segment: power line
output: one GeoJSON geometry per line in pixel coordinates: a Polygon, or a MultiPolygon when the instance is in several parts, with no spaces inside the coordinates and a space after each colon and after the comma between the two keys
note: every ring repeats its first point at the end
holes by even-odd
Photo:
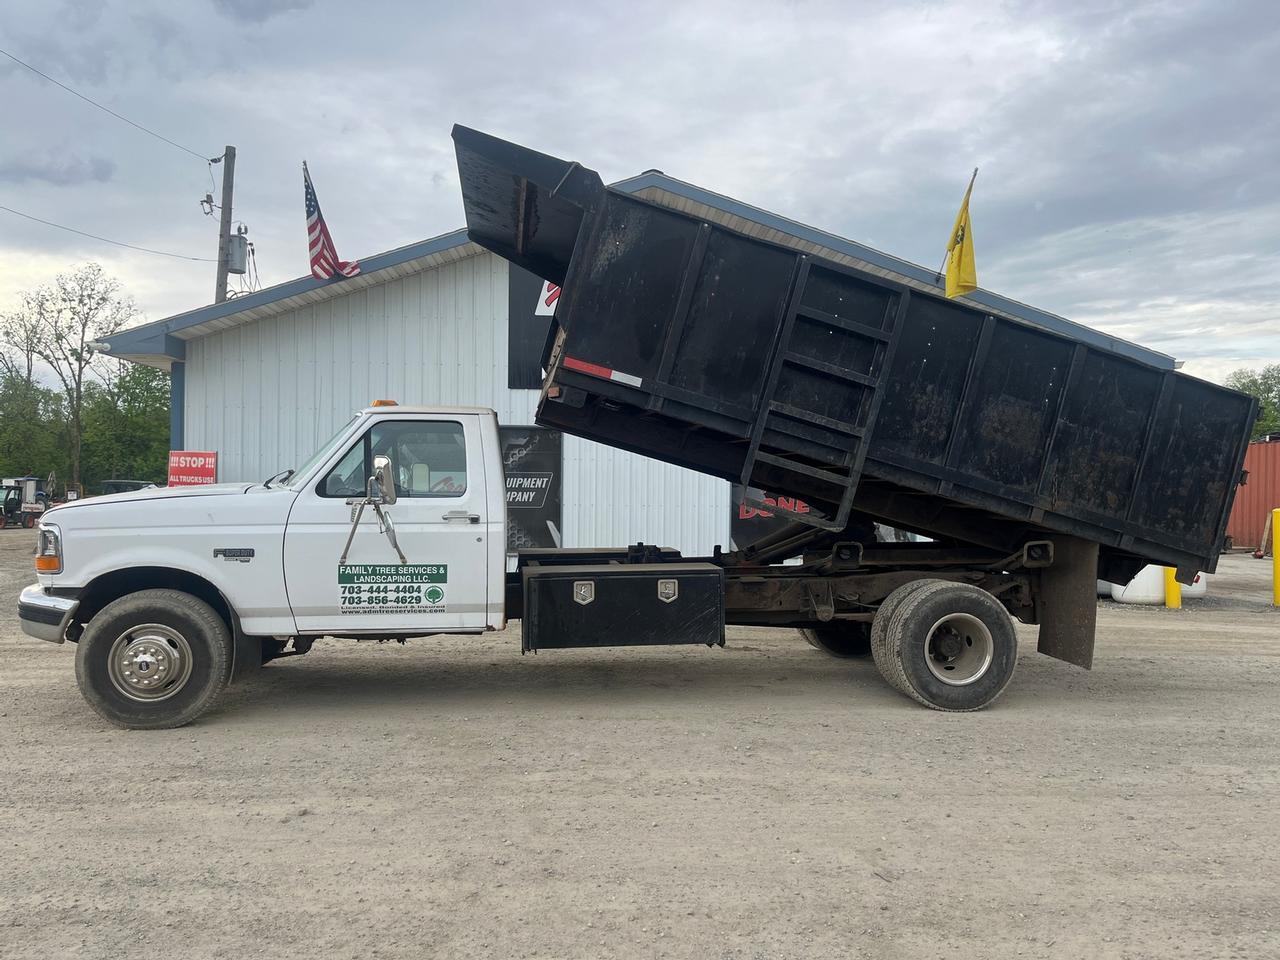
{"type": "Polygon", "coordinates": [[[0,209],[23,218],[92,239],[150,254],[164,256],[183,260],[201,262],[217,262],[213,259],[187,256],[147,248],[95,235],[70,227],[39,218],[16,210],[0,204],[0,209]]]}
{"type": "Polygon", "coordinates": [[[203,161],[210,163],[216,162],[222,158],[209,158],[158,133],[137,123],[53,78],[1,48],[0,53],[21,66],[86,102],[145,133],[162,141],[203,161]]]}

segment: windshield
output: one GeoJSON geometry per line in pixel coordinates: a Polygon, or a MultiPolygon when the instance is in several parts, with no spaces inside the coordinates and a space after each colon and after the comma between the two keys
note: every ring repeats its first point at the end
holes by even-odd
{"type": "Polygon", "coordinates": [[[336,431],[299,467],[292,473],[290,479],[295,482],[299,482],[308,475],[325,456],[330,453],[337,440],[347,432],[357,417],[353,416],[336,431]]]}

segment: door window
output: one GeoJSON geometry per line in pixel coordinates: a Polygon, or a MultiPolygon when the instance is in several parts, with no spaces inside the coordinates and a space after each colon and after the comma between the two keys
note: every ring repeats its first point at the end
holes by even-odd
{"type": "Polygon", "coordinates": [[[371,472],[371,462],[368,458],[367,434],[360,438],[336,466],[325,477],[318,489],[321,496],[339,498],[363,497],[366,491],[366,481],[371,472]]]}
{"type": "Polygon", "coordinates": [[[374,457],[384,455],[391,458],[395,473],[397,498],[460,497],[467,489],[466,448],[462,424],[455,421],[384,421],[376,424],[360,438],[342,459],[326,476],[317,489],[320,496],[340,498],[363,497],[374,457]]]}

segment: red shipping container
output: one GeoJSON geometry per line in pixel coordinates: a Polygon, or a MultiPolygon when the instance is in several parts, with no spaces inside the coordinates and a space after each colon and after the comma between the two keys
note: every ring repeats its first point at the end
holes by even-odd
{"type": "Polygon", "coordinates": [[[1257,549],[1270,511],[1280,507],[1280,441],[1256,441],[1249,444],[1244,462],[1244,468],[1248,473],[1247,483],[1237,489],[1236,496],[1228,524],[1227,533],[1236,548],[1257,549]]]}

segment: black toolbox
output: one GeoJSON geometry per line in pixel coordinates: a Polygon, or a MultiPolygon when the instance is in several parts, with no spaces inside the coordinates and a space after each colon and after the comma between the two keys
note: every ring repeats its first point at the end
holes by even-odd
{"type": "Polygon", "coordinates": [[[522,626],[522,649],[527,652],[547,648],[598,647],[625,645],[724,644],[724,570],[710,563],[602,564],[573,566],[532,564],[522,568],[524,615],[522,626]]]}

